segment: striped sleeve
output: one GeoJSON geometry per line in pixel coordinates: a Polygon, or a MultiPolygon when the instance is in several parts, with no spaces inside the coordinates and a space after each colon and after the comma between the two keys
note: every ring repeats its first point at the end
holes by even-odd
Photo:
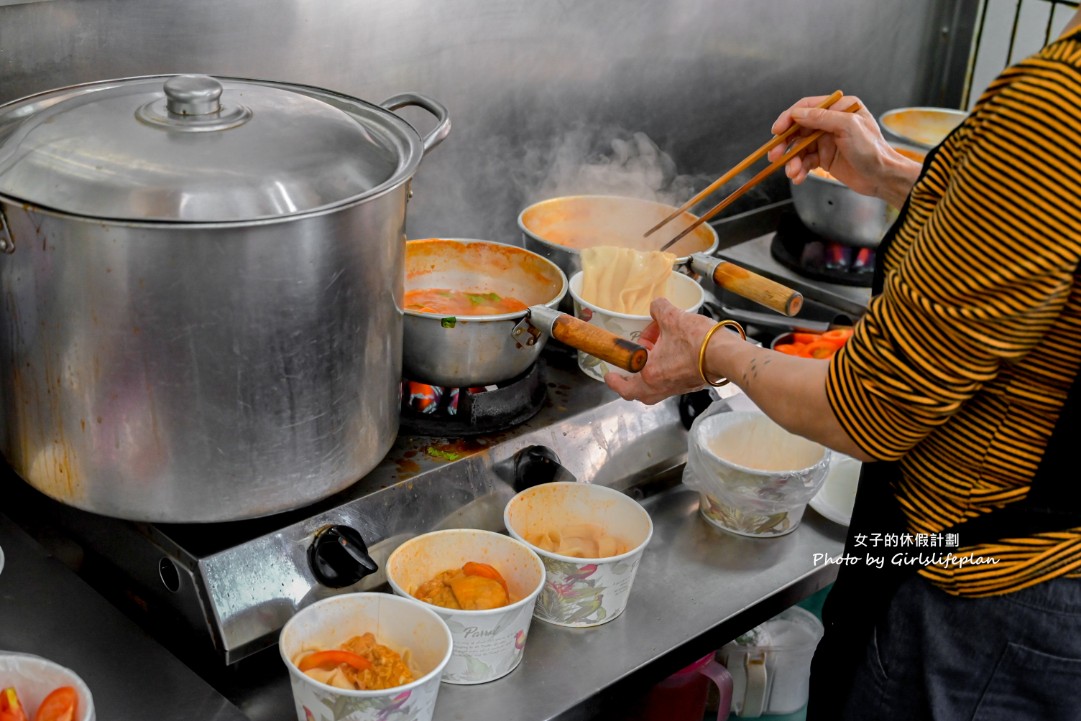
{"type": "Polygon", "coordinates": [[[964,155],[945,159],[953,164],[934,203],[910,215],[899,232],[912,235],[905,255],[887,272],[883,292],[874,299],[851,341],[832,360],[827,381],[827,397],[842,426],[865,452],[879,460],[896,460],[946,422],[1008,363],[1017,362],[1036,346],[1061,313],[1069,294],[1081,246],[1081,179],[1081,82],[1077,67],[1045,59],[1046,67],[1021,79],[999,78],[1004,85],[967,121],[964,155]]]}

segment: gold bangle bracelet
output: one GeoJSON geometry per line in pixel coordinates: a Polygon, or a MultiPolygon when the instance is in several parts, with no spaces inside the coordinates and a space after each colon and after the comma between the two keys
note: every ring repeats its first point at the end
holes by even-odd
{"type": "Polygon", "coordinates": [[[705,336],[701,345],[698,357],[698,369],[703,382],[712,387],[721,387],[731,382],[726,378],[722,378],[715,382],[708,379],[705,372],[704,363],[707,347],[710,340],[715,332],[723,327],[730,326],[735,328],[739,333],[742,339],[746,340],[746,335],[742,326],[734,320],[727,319],[718,322],[709,330],[705,336]]]}

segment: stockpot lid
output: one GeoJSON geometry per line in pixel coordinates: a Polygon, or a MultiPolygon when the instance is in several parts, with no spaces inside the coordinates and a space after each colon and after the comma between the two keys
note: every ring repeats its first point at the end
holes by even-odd
{"type": "Polygon", "coordinates": [[[374,196],[411,178],[423,155],[422,141],[410,125],[389,111],[354,98],[311,87],[265,81],[193,75],[139,77],[96,82],[54,90],[0,105],[0,197],[65,214],[110,220],[209,223],[264,220],[318,212],[374,196]]]}

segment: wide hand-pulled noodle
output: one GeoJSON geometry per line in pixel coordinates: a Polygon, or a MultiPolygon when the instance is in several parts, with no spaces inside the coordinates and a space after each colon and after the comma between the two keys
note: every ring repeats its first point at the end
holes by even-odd
{"type": "Polygon", "coordinates": [[[676,256],[671,253],[656,251],[637,251],[632,249],[609,246],[600,246],[581,250],[582,278],[580,297],[586,301],[606,310],[633,315],[648,315],[650,303],[656,298],[664,295],[676,256]]]}
{"type": "Polygon", "coordinates": [[[313,668],[305,668],[305,659],[320,656],[321,651],[305,651],[296,655],[292,660],[306,675],[322,683],[339,688],[357,690],[381,690],[411,683],[416,678],[409,666],[409,651],[401,654],[378,642],[371,632],[349,638],[336,649],[360,656],[370,667],[361,669],[345,662],[339,663],[332,657],[328,663],[322,663],[313,668]]]}
{"type": "Polygon", "coordinates": [[[626,543],[610,535],[599,525],[588,523],[577,523],[559,526],[540,533],[528,534],[524,537],[531,544],[545,551],[575,558],[607,558],[625,553],[630,549],[626,543]]]}

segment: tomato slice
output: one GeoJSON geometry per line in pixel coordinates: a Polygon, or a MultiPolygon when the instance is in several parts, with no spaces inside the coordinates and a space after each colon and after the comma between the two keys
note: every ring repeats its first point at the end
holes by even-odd
{"type": "Polygon", "coordinates": [[[14,687],[8,687],[0,691],[0,721],[28,721],[28,718],[14,687]]]}
{"type": "Polygon", "coordinates": [[[792,333],[792,339],[794,343],[808,343],[816,341],[822,338],[820,334],[809,332],[801,332],[797,331],[792,333]]]}
{"type": "Polygon", "coordinates": [[[837,343],[826,340],[821,340],[806,345],[804,349],[804,354],[808,357],[820,359],[828,358],[835,354],[840,347],[837,343]]]}
{"type": "Polygon", "coordinates": [[[301,659],[298,665],[299,670],[303,672],[316,668],[331,668],[343,664],[351,666],[360,671],[371,669],[373,665],[364,657],[348,651],[340,650],[327,650],[313,653],[301,659]]]}
{"type": "Polygon", "coordinates": [[[837,328],[829,330],[822,334],[822,339],[839,341],[842,343],[846,342],[853,334],[853,328],[837,328]]]}
{"type": "Polygon", "coordinates": [[[509,590],[506,581],[498,571],[492,566],[484,563],[468,562],[463,565],[462,570],[465,575],[470,576],[478,576],[488,578],[496,581],[502,586],[509,597],[509,590]]]}
{"type": "Polygon", "coordinates": [[[62,686],[49,693],[42,702],[35,713],[32,721],[73,721],[78,707],[78,694],[72,686],[62,686]]]}

